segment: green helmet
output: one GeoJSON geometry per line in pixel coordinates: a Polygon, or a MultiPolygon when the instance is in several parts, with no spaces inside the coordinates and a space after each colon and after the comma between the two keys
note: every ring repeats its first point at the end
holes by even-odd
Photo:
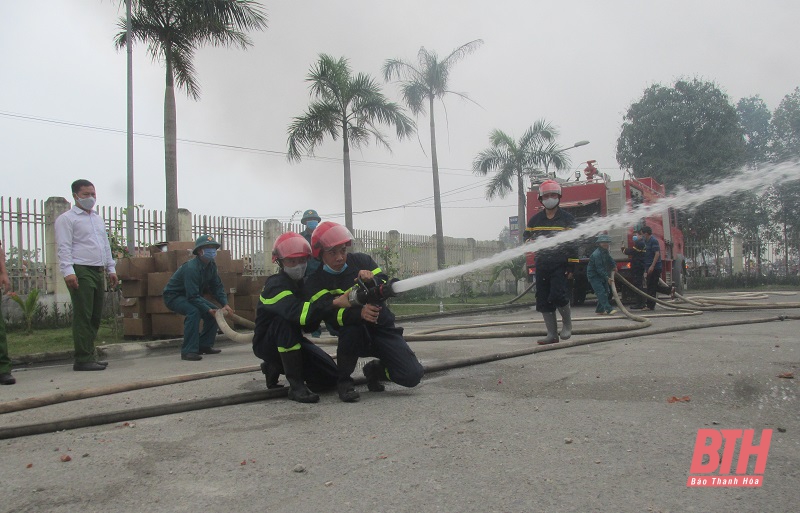
{"type": "Polygon", "coordinates": [[[309,210],[304,211],[303,215],[301,219],[301,224],[306,224],[307,221],[311,220],[315,220],[319,222],[322,221],[316,210],[312,209],[307,209],[309,210]]]}
{"type": "Polygon", "coordinates": [[[611,243],[612,239],[609,235],[605,234],[601,234],[597,236],[596,242],[599,243],[611,243]]]}
{"type": "Polygon", "coordinates": [[[219,248],[220,244],[210,235],[204,234],[197,238],[195,244],[193,251],[194,254],[198,254],[198,250],[204,247],[211,246],[209,247],[219,248]]]}

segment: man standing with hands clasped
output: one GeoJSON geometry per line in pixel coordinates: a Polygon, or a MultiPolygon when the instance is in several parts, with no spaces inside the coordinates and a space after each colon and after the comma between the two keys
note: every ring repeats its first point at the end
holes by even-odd
{"type": "Polygon", "coordinates": [[[104,296],[104,271],[107,271],[109,284],[113,289],[118,282],[109,241],[104,222],[94,210],[96,202],[96,193],[94,185],[89,180],[79,179],[72,183],[71,188],[75,205],[56,219],[55,226],[55,233],[59,266],[69,291],[73,307],[73,318],[72,325],[74,345],[74,361],[73,370],[78,371],[103,371],[109,363],[102,361],[98,361],[94,344],[101,321],[104,296]]]}

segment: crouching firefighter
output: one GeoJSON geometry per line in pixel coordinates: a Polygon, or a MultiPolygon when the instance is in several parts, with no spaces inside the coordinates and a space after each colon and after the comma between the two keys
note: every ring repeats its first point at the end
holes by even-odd
{"type": "MultiPolygon", "coordinates": [[[[576,244],[565,243],[557,246],[535,252],[536,278],[536,310],[542,313],[547,331],[547,337],[536,342],[541,345],[556,343],[561,339],[570,339],[572,332],[572,328],[568,282],[572,275],[574,264],[578,262],[576,244]],[[559,335],[556,314],[557,309],[562,316],[562,329],[559,335]]],[[[573,215],[559,207],[562,192],[560,184],[553,180],[546,180],[539,186],[538,198],[544,207],[543,210],[533,215],[528,222],[524,236],[526,241],[544,237],[550,237],[560,232],[574,228],[576,224],[573,215]]]]}
{"type": "Polygon", "coordinates": [[[257,311],[253,341],[253,352],[265,362],[260,365],[266,377],[267,388],[278,388],[278,378],[281,373],[285,374],[290,387],[288,394],[289,399],[303,403],[314,403],[319,401],[319,396],[314,391],[335,388],[338,376],[336,363],[326,352],[304,337],[303,333],[317,329],[325,313],[347,304],[346,298],[325,297],[313,304],[303,301],[302,282],[311,248],[302,235],[295,233],[284,233],[275,240],[271,260],[278,263],[280,271],[267,279],[260,297],[260,304],[257,311]]]}
{"type": "Polygon", "coordinates": [[[361,253],[348,253],[347,248],[352,245],[353,238],[347,227],[331,222],[324,222],[319,224],[312,234],[312,251],[315,258],[321,259],[323,266],[307,278],[305,290],[313,305],[327,296],[349,297],[348,305],[326,315],[326,324],[338,331],[337,363],[339,371],[337,388],[340,399],[345,402],[359,401],[360,395],[354,388],[354,381],[351,375],[355,368],[359,357],[378,357],[362,367],[369,391],[382,392],[385,386],[379,382],[388,380],[406,387],[414,387],[422,380],[424,369],[402,335],[403,329],[395,326],[395,316],[386,305],[385,300],[391,294],[391,282],[369,255],[361,253]],[[373,285],[365,290],[364,283],[373,285]]]}

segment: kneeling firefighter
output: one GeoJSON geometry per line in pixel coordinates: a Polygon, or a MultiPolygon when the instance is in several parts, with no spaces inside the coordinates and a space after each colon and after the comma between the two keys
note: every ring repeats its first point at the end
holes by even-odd
{"type": "Polygon", "coordinates": [[[395,325],[395,317],[386,304],[384,299],[389,296],[380,291],[390,291],[392,282],[369,255],[362,253],[348,253],[348,247],[352,245],[353,239],[347,227],[331,222],[322,222],[312,234],[312,246],[313,256],[321,260],[323,266],[307,279],[304,289],[310,300],[316,302],[329,295],[349,296],[348,304],[337,311],[327,314],[325,320],[327,325],[336,329],[338,333],[337,362],[339,373],[337,389],[340,399],[345,402],[359,401],[360,395],[354,388],[354,381],[351,375],[355,368],[359,357],[373,356],[378,358],[367,363],[363,368],[369,390],[373,392],[384,391],[384,386],[381,381],[389,380],[405,387],[415,387],[424,375],[424,369],[403,337],[403,329],[395,325]],[[364,288],[365,283],[369,283],[373,286],[364,288]]]}
{"type": "Polygon", "coordinates": [[[316,403],[320,397],[311,390],[329,389],[335,387],[338,375],[336,364],[326,352],[304,337],[303,331],[309,332],[317,329],[324,315],[348,304],[347,299],[329,296],[312,303],[303,301],[302,282],[311,248],[302,235],[295,233],[284,233],[275,240],[271,260],[278,263],[280,271],[267,279],[262,291],[256,317],[253,345],[254,354],[263,360],[261,367],[266,377],[268,388],[278,388],[278,377],[282,370],[290,386],[288,394],[289,399],[303,403],[316,403]]]}
{"type": "MultiPolygon", "coordinates": [[[[576,245],[572,243],[564,243],[552,248],[535,252],[536,278],[536,310],[542,313],[547,331],[547,337],[536,342],[540,344],[550,344],[559,342],[559,336],[563,339],[570,339],[572,332],[572,328],[568,282],[572,275],[574,264],[578,262],[576,245]],[[559,335],[557,325],[556,310],[561,314],[563,326],[559,335]]],[[[560,184],[554,180],[546,180],[539,186],[538,199],[545,208],[531,217],[527,224],[524,236],[525,241],[534,240],[540,237],[550,237],[560,232],[574,228],[576,224],[573,215],[559,207],[562,191],[560,184]]]]}

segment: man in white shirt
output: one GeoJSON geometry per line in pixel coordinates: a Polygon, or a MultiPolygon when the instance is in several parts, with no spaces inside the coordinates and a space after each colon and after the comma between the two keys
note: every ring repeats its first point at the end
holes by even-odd
{"type": "Polygon", "coordinates": [[[71,297],[73,308],[74,371],[97,371],[106,369],[107,362],[98,361],[94,344],[101,320],[104,295],[104,270],[108,272],[109,283],[113,288],[118,282],[109,241],[104,222],[94,210],[96,194],[94,185],[87,180],[80,179],[73,182],[71,187],[75,204],[71,209],[58,217],[55,223],[56,244],[60,270],[63,275],[71,297]]]}

